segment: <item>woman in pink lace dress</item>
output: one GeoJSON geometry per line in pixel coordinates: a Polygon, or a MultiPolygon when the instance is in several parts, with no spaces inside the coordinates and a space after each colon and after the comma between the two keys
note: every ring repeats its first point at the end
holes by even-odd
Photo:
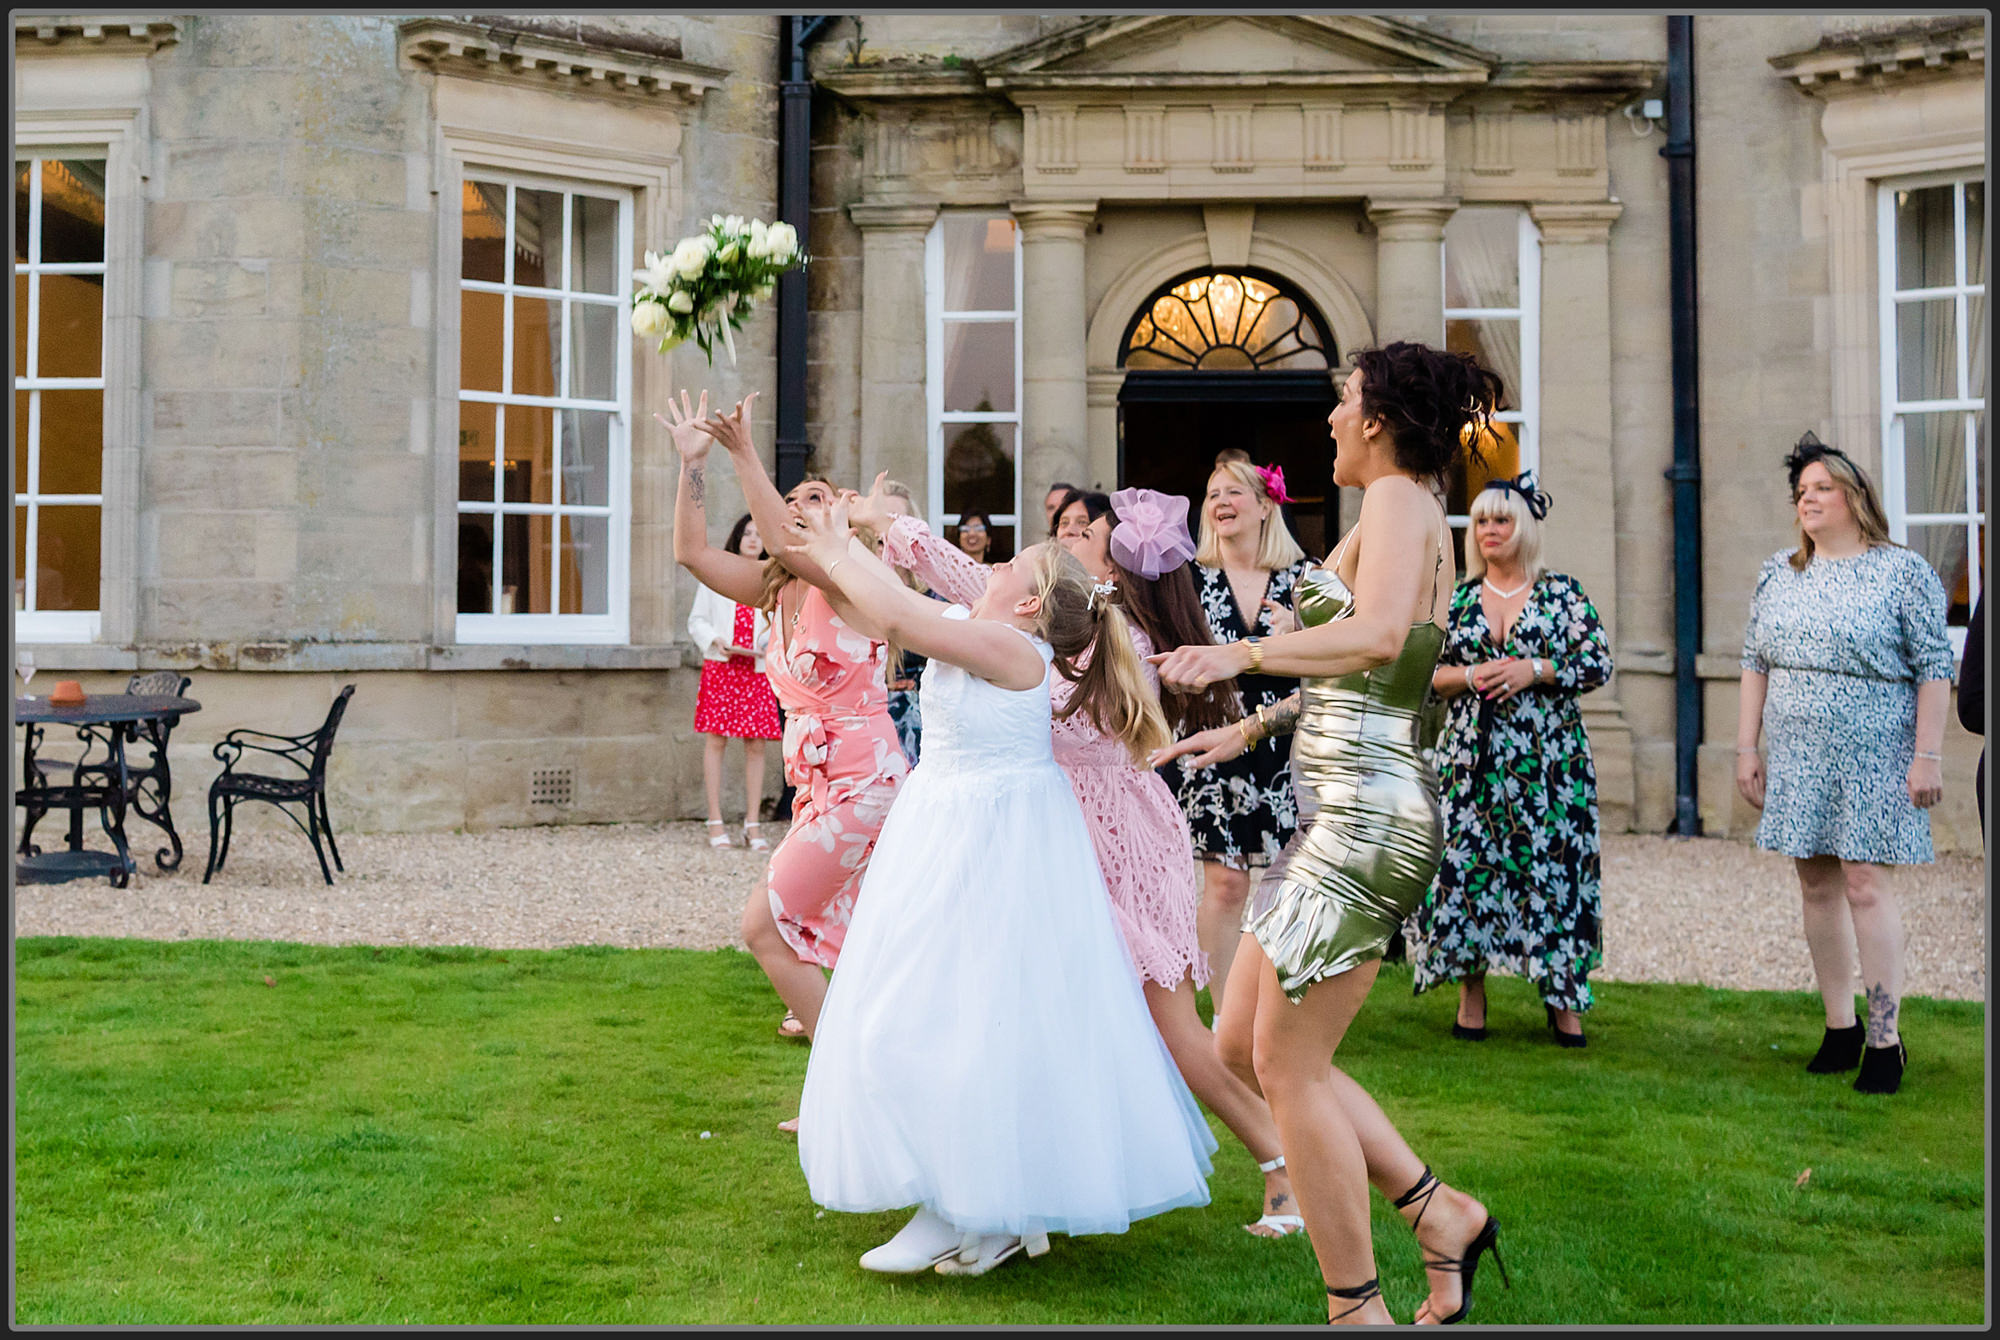
{"type": "Polygon", "coordinates": [[[835,966],[869,855],[908,765],[887,710],[886,643],[854,628],[844,601],[801,579],[786,565],[810,560],[772,558],[760,562],[716,548],[707,541],[705,506],[707,451],[718,440],[728,449],[759,533],[784,534],[792,513],[828,505],[835,492],[825,481],[808,480],[781,498],[750,446],[750,395],[733,415],[710,418],[704,393],[699,409],[688,407],[686,393],[661,422],[669,428],[682,459],[674,532],[675,558],[705,584],[730,599],[774,612],[766,672],[786,716],[782,747],[787,779],[797,790],[792,822],[746,906],[742,923],[743,939],[809,1038],[827,991],[824,971],[835,966]]]}
{"type": "MultiPolygon", "coordinates": [[[[1257,1160],[1266,1178],[1265,1213],[1247,1231],[1273,1237],[1301,1231],[1275,1125],[1261,1096],[1223,1065],[1195,1007],[1195,990],[1208,979],[1207,961],[1197,944],[1195,858],[1184,815],[1168,785],[1154,772],[1134,765],[1127,749],[1079,713],[1053,724],[1055,754],[1084,812],[1115,914],[1159,1032],[1190,1090],[1227,1124],[1257,1160]]],[[[1195,549],[1185,525],[1186,501],[1146,490],[1124,490],[1114,497],[1114,511],[1099,517],[1067,546],[1129,614],[1134,647],[1143,662],[1159,637],[1169,648],[1190,640],[1211,641],[1185,564],[1195,549]],[[1172,504],[1180,504],[1180,520],[1173,522],[1172,504]],[[1130,514],[1121,525],[1116,507],[1130,514]]],[[[889,518],[873,496],[850,498],[850,520],[883,528],[885,562],[915,574],[948,600],[970,606],[984,590],[990,572],[911,517],[889,518]]],[[[1225,687],[1163,704],[1177,732],[1214,724],[1234,716],[1225,687]]],[[[1060,675],[1051,680],[1051,701],[1059,714],[1074,688],[1060,675]]],[[[1159,680],[1146,668],[1156,695],[1159,680]]]]}

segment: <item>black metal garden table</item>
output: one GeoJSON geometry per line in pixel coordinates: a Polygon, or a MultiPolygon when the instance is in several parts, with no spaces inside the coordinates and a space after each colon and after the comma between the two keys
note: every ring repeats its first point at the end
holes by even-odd
{"type": "Polygon", "coordinates": [[[16,868],[19,883],[58,883],[104,875],[122,889],[136,868],[123,829],[127,805],[167,833],[172,845],[170,865],[165,848],[155,858],[163,870],[179,863],[181,844],[172,824],[169,806],[171,782],[163,749],[141,788],[132,791],[125,748],[144,734],[157,745],[164,739],[163,732],[184,715],[201,710],[200,702],[179,696],[91,694],[81,706],[57,707],[44,698],[15,699],[15,721],[25,727],[22,762],[14,804],[27,812],[26,829],[50,810],[69,810],[68,849],[44,853],[24,839],[16,868]],[[47,727],[71,727],[84,750],[75,763],[50,761],[54,767],[71,769],[68,785],[52,784],[35,760],[47,727]],[[112,852],[86,850],[83,845],[84,810],[95,809],[116,850],[112,852]]]}

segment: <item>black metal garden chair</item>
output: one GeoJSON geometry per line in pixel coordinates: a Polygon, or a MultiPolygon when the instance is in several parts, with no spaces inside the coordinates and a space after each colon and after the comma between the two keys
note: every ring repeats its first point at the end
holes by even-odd
{"type": "Polygon", "coordinates": [[[327,764],[335,735],[356,686],[349,684],[336,697],[322,726],[313,734],[286,736],[245,729],[232,730],[213,748],[213,755],[224,763],[224,770],[211,786],[209,796],[211,834],[205,885],[226,860],[236,804],[248,800],[273,804],[304,831],[311,842],[327,884],[333,883],[320,838],[323,831],[336,868],[344,872],[326,806],[325,781],[327,764]],[[302,777],[276,776],[234,770],[246,751],[256,751],[280,757],[306,774],[302,777]],[[306,818],[302,821],[289,807],[292,803],[304,805],[306,818]]]}
{"type": "MultiPolygon", "coordinates": [[[[155,864],[163,872],[179,868],[184,848],[170,816],[171,773],[168,755],[169,741],[178,716],[143,721],[136,728],[134,743],[143,742],[152,752],[141,764],[129,750],[126,759],[126,803],[129,808],[165,832],[172,846],[155,851],[155,864]]],[[[76,785],[84,785],[93,774],[109,781],[105,764],[38,756],[34,763],[34,776],[25,780],[29,789],[50,786],[58,775],[70,775],[76,785]]],[[[192,680],[171,669],[129,676],[124,692],[129,696],[185,697],[192,680]]],[[[25,855],[41,853],[32,843],[32,830],[47,811],[44,807],[30,807],[26,813],[18,850],[25,855]]]]}

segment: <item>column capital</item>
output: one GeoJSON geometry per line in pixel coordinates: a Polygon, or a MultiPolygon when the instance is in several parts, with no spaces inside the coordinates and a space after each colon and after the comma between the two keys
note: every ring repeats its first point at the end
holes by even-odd
{"type": "Polygon", "coordinates": [[[1371,197],[1366,202],[1367,217],[1377,229],[1379,238],[1397,241],[1434,241],[1442,239],[1445,226],[1459,206],[1459,200],[1449,197],[1371,197]]]}
{"type": "Polygon", "coordinates": [[[865,232],[923,232],[928,230],[938,216],[939,208],[936,203],[924,204],[892,203],[862,200],[848,205],[848,211],[855,226],[865,232]]]}
{"type": "Polygon", "coordinates": [[[1622,215],[1623,205],[1616,201],[1580,203],[1536,203],[1529,206],[1530,216],[1540,230],[1545,243],[1605,244],[1612,224],[1622,215]]]}
{"type": "Polygon", "coordinates": [[[1009,208],[1019,222],[1024,237],[1067,237],[1079,240],[1095,215],[1099,203],[1093,200],[1076,201],[1017,201],[1009,203],[1009,208]]]}

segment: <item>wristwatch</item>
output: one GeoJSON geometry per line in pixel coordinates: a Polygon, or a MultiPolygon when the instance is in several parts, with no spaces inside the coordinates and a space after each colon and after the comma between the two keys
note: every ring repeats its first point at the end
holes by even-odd
{"type": "Polygon", "coordinates": [[[1531,658],[1531,671],[1534,682],[1540,682],[1542,673],[1542,662],[1540,658],[1531,658]]]}

